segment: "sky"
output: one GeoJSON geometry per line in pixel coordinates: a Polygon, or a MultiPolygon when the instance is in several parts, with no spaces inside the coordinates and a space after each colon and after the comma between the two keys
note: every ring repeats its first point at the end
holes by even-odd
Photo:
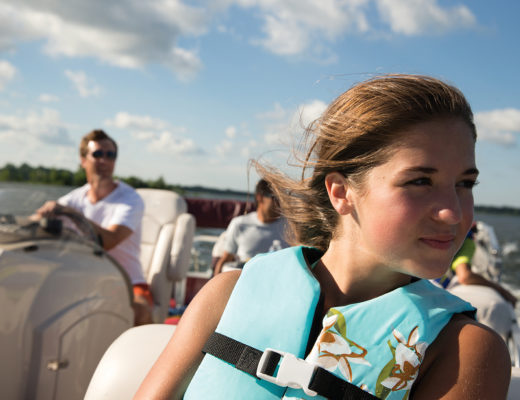
{"type": "Polygon", "coordinates": [[[162,178],[168,183],[186,186],[199,185],[220,189],[253,190],[257,177],[247,161],[257,158],[283,168],[304,127],[319,116],[329,102],[356,83],[384,73],[427,74],[444,80],[460,88],[472,105],[478,132],[476,152],[480,184],[474,189],[476,205],[520,207],[520,112],[519,29],[520,2],[501,0],[211,0],[0,0],[0,165],[11,163],[76,170],[79,164],[77,147],[82,136],[93,129],[105,129],[120,145],[115,174],[150,179],[162,178]]]}

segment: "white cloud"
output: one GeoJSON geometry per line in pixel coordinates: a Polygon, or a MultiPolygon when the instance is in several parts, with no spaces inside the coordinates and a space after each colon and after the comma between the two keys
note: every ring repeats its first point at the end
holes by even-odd
{"type": "Polygon", "coordinates": [[[159,153],[177,155],[203,154],[202,149],[197,146],[193,140],[182,138],[184,139],[175,138],[171,132],[163,132],[157,136],[148,143],[147,148],[149,151],[159,153]]]}
{"type": "Polygon", "coordinates": [[[174,154],[180,155],[185,154],[201,154],[205,152],[191,139],[179,137],[179,134],[185,133],[185,128],[179,127],[174,127],[166,121],[145,115],[135,115],[125,112],[119,112],[111,119],[107,119],[104,123],[108,126],[123,130],[130,131],[132,137],[138,140],[146,143],[146,147],[151,153],[174,154]]]}
{"type": "Polygon", "coordinates": [[[232,139],[236,137],[237,132],[236,127],[232,126],[228,126],[230,127],[226,128],[225,133],[226,137],[227,137],[230,139],[232,139]]]}
{"type": "Polygon", "coordinates": [[[132,137],[138,140],[143,141],[151,141],[158,135],[154,132],[150,131],[137,131],[131,133],[132,137]]]}
{"type": "Polygon", "coordinates": [[[476,24],[476,18],[468,8],[462,5],[454,5],[447,8],[443,8],[438,4],[437,0],[376,0],[377,5],[381,18],[390,25],[391,30],[395,33],[407,35],[418,35],[428,33],[441,33],[456,29],[472,27],[476,24]]]}
{"type": "Polygon", "coordinates": [[[314,43],[319,42],[323,39],[334,40],[347,32],[364,32],[368,30],[369,26],[365,13],[369,2],[368,0],[325,0],[321,1],[309,0],[294,1],[290,0],[281,1],[261,0],[237,0],[238,4],[244,7],[258,7],[262,12],[263,25],[262,30],[265,34],[264,38],[254,40],[253,42],[261,45],[273,53],[288,56],[302,53],[310,48],[315,48],[314,43]]]}
{"type": "Polygon", "coordinates": [[[170,126],[168,122],[148,116],[133,115],[126,112],[118,112],[113,119],[106,120],[105,123],[109,126],[115,127],[121,129],[127,129],[133,131],[145,131],[149,130],[154,131],[163,130],[170,126]]]}
{"type": "Polygon", "coordinates": [[[39,99],[40,102],[47,103],[57,102],[59,101],[59,97],[55,96],[55,95],[43,93],[44,94],[40,94],[39,99]]]}
{"type": "Polygon", "coordinates": [[[242,132],[241,138],[237,138],[237,128],[234,126],[228,126],[224,131],[225,139],[215,146],[215,153],[222,157],[232,157],[236,156],[237,152],[237,146],[240,146],[241,140],[244,136],[242,132]]]}
{"type": "Polygon", "coordinates": [[[10,81],[16,76],[17,72],[16,68],[13,65],[6,61],[2,60],[0,60],[0,91],[4,89],[5,85],[10,81]]]}
{"type": "Polygon", "coordinates": [[[244,0],[199,0],[194,7],[188,0],[150,0],[143,2],[132,0],[116,0],[108,2],[76,0],[64,2],[24,0],[4,0],[0,5],[0,50],[12,47],[21,42],[39,40],[44,43],[44,51],[52,56],[90,57],[115,66],[127,68],[141,68],[149,64],[159,64],[171,69],[180,80],[191,80],[203,67],[197,49],[179,45],[180,40],[203,36],[209,31],[213,22],[217,31],[230,33],[238,31],[234,20],[225,21],[228,26],[222,26],[221,14],[225,16],[232,7],[239,7],[253,11],[261,24],[262,36],[247,39],[277,55],[292,56],[311,53],[318,54],[321,60],[335,60],[326,45],[350,34],[364,34],[372,32],[383,23],[393,34],[416,35],[434,32],[445,32],[452,29],[473,27],[476,23],[475,17],[467,7],[460,5],[441,7],[436,0],[244,0]]]}
{"type": "Polygon", "coordinates": [[[58,111],[50,109],[44,109],[40,112],[30,112],[25,115],[20,116],[14,115],[0,115],[0,138],[4,141],[18,142],[33,146],[40,144],[66,146],[73,146],[73,142],[70,138],[67,125],[62,120],[58,111]]]}
{"type": "Polygon", "coordinates": [[[252,149],[256,149],[259,147],[259,143],[255,140],[250,140],[246,145],[241,148],[240,152],[241,156],[245,158],[249,158],[252,157],[252,149]]]}
{"type": "Polygon", "coordinates": [[[477,127],[478,139],[494,142],[506,146],[516,145],[517,137],[520,133],[520,109],[508,108],[506,109],[502,109],[476,113],[475,116],[475,122],[477,127]]]}
{"type": "Polygon", "coordinates": [[[221,156],[231,155],[233,150],[233,143],[229,140],[224,140],[219,144],[215,147],[216,153],[220,155],[221,156]]]}
{"type": "Polygon", "coordinates": [[[11,47],[20,41],[35,40],[44,40],[44,51],[53,56],[84,57],[91,57],[116,66],[128,68],[139,68],[151,63],[161,64],[172,69],[180,79],[190,79],[202,66],[196,51],[178,46],[178,39],[182,36],[197,36],[205,33],[209,21],[203,6],[199,7],[188,6],[179,0],[149,0],[145,2],[130,0],[116,0],[109,2],[74,0],[63,2],[20,0],[4,0],[0,7],[0,48],[11,47]]]}
{"type": "Polygon", "coordinates": [[[279,104],[275,105],[275,111],[269,113],[265,113],[260,116],[264,119],[271,119],[269,120],[264,138],[268,145],[277,145],[282,144],[289,145],[294,144],[295,135],[297,138],[307,126],[321,115],[328,105],[320,100],[314,100],[299,106],[294,110],[284,110],[279,104]]]}
{"type": "Polygon", "coordinates": [[[476,18],[466,6],[456,5],[446,8],[441,7],[436,0],[325,0],[321,1],[309,0],[282,0],[278,1],[266,0],[236,0],[237,4],[243,7],[261,9],[259,16],[263,22],[262,30],[266,36],[256,39],[252,42],[261,45],[273,53],[288,56],[300,54],[306,52],[324,52],[323,44],[343,37],[347,34],[364,34],[375,31],[375,26],[380,26],[382,21],[394,34],[415,35],[443,32],[455,29],[473,27],[476,23],[476,18]],[[375,3],[377,13],[372,13],[372,7],[375,3]]]}
{"type": "Polygon", "coordinates": [[[278,120],[286,118],[288,112],[283,107],[280,103],[278,103],[278,102],[274,104],[274,109],[269,111],[258,114],[258,118],[262,120],[278,120]]]}
{"type": "Polygon", "coordinates": [[[326,103],[320,100],[314,100],[300,106],[296,115],[298,115],[301,125],[305,128],[311,123],[315,120],[320,117],[327,107],[326,103]]]}
{"type": "Polygon", "coordinates": [[[225,130],[225,138],[216,145],[212,153],[218,156],[220,160],[225,160],[243,165],[249,158],[262,159],[266,157],[272,161],[286,161],[291,149],[297,142],[306,126],[320,116],[326,107],[325,103],[319,100],[314,100],[293,108],[285,108],[279,103],[275,103],[272,110],[257,114],[258,123],[254,125],[256,130],[260,131],[258,137],[253,137],[246,126],[241,126],[239,131],[232,125],[225,130]]]}
{"type": "Polygon", "coordinates": [[[81,97],[86,98],[91,96],[95,96],[100,95],[102,88],[98,85],[82,71],[74,71],[66,70],[65,74],[67,77],[74,85],[81,97]]]}

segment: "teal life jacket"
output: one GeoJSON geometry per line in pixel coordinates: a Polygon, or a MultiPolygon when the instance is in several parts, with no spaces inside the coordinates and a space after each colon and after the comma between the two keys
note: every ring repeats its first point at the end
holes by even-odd
{"type": "MultiPolygon", "coordinates": [[[[400,367],[403,355],[417,370],[427,345],[432,342],[454,313],[473,311],[471,305],[424,280],[420,280],[368,301],[330,309],[323,321],[323,329],[308,358],[310,363],[324,366],[322,370],[353,384],[381,398],[401,399],[413,384],[413,380],[404,379],[400,367]],[[331,350],[338,350],[337,354],[330,354],[331,350]]],[[[320,285],[308,267],[322,255],[318,250],[304,247],[293,247],[276,252],[257,256],[247,263],[232,293],[216,330],[217,334],[262,352],[268,348],[304,359],[320,295],[320,285]]],[[[185,394],[184,399],[254,399],[309,398],[319,399],[324,397],[309,397],[301,390],[287,388],[263,379],[259,379],[210,354],[206,353],[185,394]]]]}

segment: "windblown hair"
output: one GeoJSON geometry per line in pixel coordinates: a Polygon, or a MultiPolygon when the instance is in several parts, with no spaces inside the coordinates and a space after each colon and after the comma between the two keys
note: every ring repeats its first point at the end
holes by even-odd
{"type": "Polygon", "coordinates": [[[312,246],[325,251],[337,233],[339,216],[330,203],[325,184],[325,176],[334,171],[342,173],[353,187],[362,189],[364,177],[369,170],[387,161],[405,130],[415,124],[442,118],[457,118],[467,122],[476,141],[476,131],[470,106],[462,93],[456,88],[432,77],[413,75],[385,75],[367,80],[352,87],[334,100],[323,114],[306,129],[302,142],[304,157],[297,157],[302,171],[301,178],[293,179],[274,168],[255,163],[258,173],[270,183],[279,201],[282,212],[289,224],[287,235],[291,244],[312,246]]]}
{"type": "Polygon", "coordinates": [[[107,133],[102,130],[94,130],[90,132],[83,136],[81,140],[79,149],[81,157],[85,157],[88,153],[88,143],[91,141],[99,141],[107,139],[113,143],[115,147],[115,151],[117,152],[118,146],[114,139],[110,137],[107,133]]]}

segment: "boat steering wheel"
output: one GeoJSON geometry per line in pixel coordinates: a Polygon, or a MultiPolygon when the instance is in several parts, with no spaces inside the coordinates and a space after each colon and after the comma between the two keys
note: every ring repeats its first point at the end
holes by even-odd
{"type": "Polygon", "coordinates": [[[73,225],[85,239],[95,243],[101,247],[103,247],[99,236],[92,225],[87,218],[80,213],[76,212],[72,212],[62,208],[58,208],[54,213],[56,218],[50,219],[43,218],[40,222],[40,225],[47,230],[52,230],[53,221],[60,220],[60,227],[55,228],[61,233],[65,229],[71,231],[76,231],[73,229],[67,228],[64,220],[72,222],[73,225]]]}

